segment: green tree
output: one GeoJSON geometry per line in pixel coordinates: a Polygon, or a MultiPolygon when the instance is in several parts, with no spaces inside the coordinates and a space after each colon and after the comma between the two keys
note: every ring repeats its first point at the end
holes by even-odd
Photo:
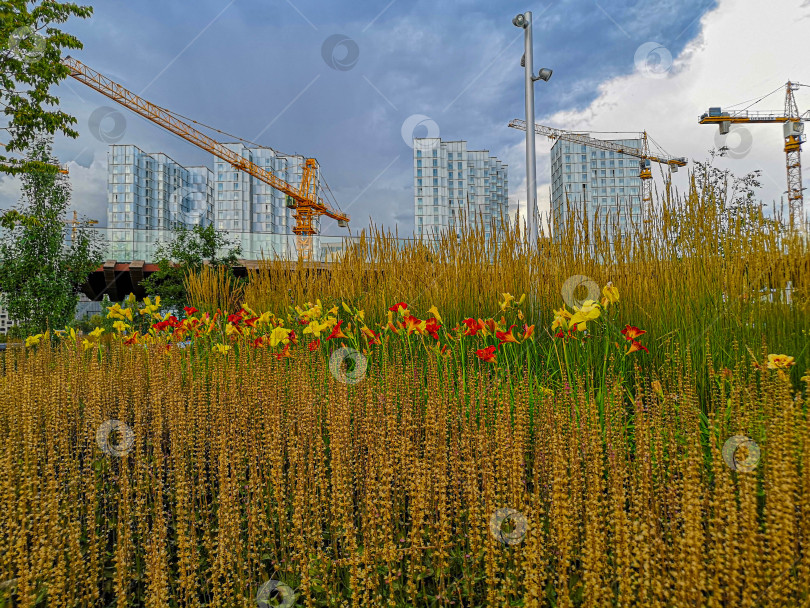
{"type": "MultiPolygon", "coordinates": [[[[37,333],[49,328],[62,328],[73,319],[78,301],[79,287],[85,282],[89,274],[103,262],[103,247],[98,233],[79,224],[68,246],[65,242],[65,214],[70,202],[71,188],[67,176],[58,173],[30,172],[21,175],[23,196],[19,209],[12,210],[11,214],[30,219],[9,229],[0,245],[0,289],[3,306],[7,309],[10,318],[18,323],[22,333],[37,333]]],[[[51,153],[50,140],[41,139],[34,142],[26,159],[46,163],[57,162],[51,153]]]]}
{"type": "Polygon", "coordinates": [[[159,270],[151,275],[141,284],[150,296],[160,296],[162,305],[178,310],[189,301],[182,281],[188,273],[199,273],[206,261],[213,267],[224,265],[231,268],[236,265],[241,254],[241,246],[228,239],[225,232],[216,230],[213,225],[204,227],[197,225],[190,230],[182,226],[174,228],[174,238],[168,243],[159,244],[156,253],[159,270]],[[224,255],[219,254],[226,249],[224,255]]]}
{"type": "MultiPolygon", "coordinates": [[[[71,16],[86,18],[92,15],[92,7],[50,0],[0,0],[0,104],[9,122],[3,127],[10,138],[4,145],[8,152],[26,152],[43,132],[52,135],[58,132],[75,139],[79,133],[70,127],[76,123],[76,118],[58,109],[59,99],[50,93],[50,88],[69,76],[70,70],[61,63],[62,48],[83,49],[80,40],[52,26],[67,21],[71,16]],[[49,111],[46,106],[52,106],[57,108],[49,111]]],[[[20,161],[0,155],[0,172],[17,173],[32,171],[58,172],[58,166],[35,160],[20,161]]]]}

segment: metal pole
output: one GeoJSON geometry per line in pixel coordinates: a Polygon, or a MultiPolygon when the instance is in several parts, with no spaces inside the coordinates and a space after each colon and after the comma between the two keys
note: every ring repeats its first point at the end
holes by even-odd
{"type": "Polygon", "coordinates": [[[525,12],[524,15],[527,21],[527,25],[524,29],[525,57],[525,84],[526,132],[526,167],[527,189],[527,219],[528,241],[531,248],[535,248],[537,243],[537,232],[538,226],[536,214],[537,210],[536,201],[536,168],[534,99],[533,59],[532,28],[532,12],[525,12]]]}

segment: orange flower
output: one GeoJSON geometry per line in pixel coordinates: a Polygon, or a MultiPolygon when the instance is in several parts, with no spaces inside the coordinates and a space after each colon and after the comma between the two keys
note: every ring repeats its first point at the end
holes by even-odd
{"type": "Polygon", "coordinates": [[[340,327],[343,322],[342,320],[338,321],[329,336],[324,339],[327,340],[338,338],[342,338],[347,339],[349,338],[341,331],[340,327]]]}
{"type": "Polygon", "coordinates": [[[361,330],[361,332],[367,339],[370,345],[381,344],[379,335],[374,332],[367,327],[364,326],[361,330]]]}
{"type": "Polygon", "coordinates": [[[496,332],[496,337],[500,342],[501,345],[510,342],[514,343],[518,343],[518,341],[512,333],[512,329],[516,326],[513,324],[507,331],[501,332],[496,332]]]}
{"type": "Polygon", "coordinates": [[[288,336],[288,338],[292,344],[293,344],[297,345],[298,343],[297,337],[295,331],[291,330],[288,336]]]}
{"type": "Polygon", "coordinates": [[[289,352],[290,343],[284,346],[283,350],[275,355],[278,360],[280,360],[284,357],[288,357],[290,358],[294,356],[289,352]]]}
{"type": "Polygon", "coordinates": [[[639,350],[642,350],[646,352],[649,352],[647,348],[637,341],[633,340],[631,343],[631,345],[626,354],[630,354],[639,350]]]}
{"type": "Polygon", "coordinates": [[[480,330],[484,329],[483,324],[473,318],[463,319],[463,323],[467,325],[467,328],[463,331],[464,335],[475,336],[480,330]]]}
{"type": "Polygon", "coordinates": [[[406,311],[408,307],[407,308],[407,304],[403,302],[399,302],[388,309],[389,310],[396,313],[397,312],[406,311]]]}
{"type": "Polygon", "coordinates": [[[479,323],[484,325],[491,333],[495,334],[497,331],[497,325],[494,319],[490,318],[485,321],[481,321],[479,318],[479,323]]]}
{"type": "Polygon", "coordinates": [[[129,345],[131,345],[137,343],[138,333],[136,330],[131,337],[124,341],[124,344],[129,345]]]}
{"type": "Polygon", "coordinates": [[[633,341],[640,336],[647,332],[629,324],[621,331],[627,341],[633,341]]]}
{"type": "Polygon", "coordinates": [[[387,324],[387,328],[395,333],[399,333],[399,330],[389,321],[387,324]]]}
{"type": "Polygon", "coordinates": [[[264,336],[259,336],[259,337],[255,339],[252,343],[254,347],[263,347],[264,345],[264,336]]]}
{"type": "Polygon", "coordinates": [[[311,352],[319,348],[320,344],[320,339],[313,340],[315,341],[310,342],[308,346],[308,350],[311,352]]]}
{"type": "Polygon", "coordinates": [[[493,345],[486,348],[477,350],[475,354],[479,358],[483,361],[490,363],[496,363],[496,356],[495,354],[496,346],[493,345]]]}
{"type": "Polygon", "coordinates": [[[533,325],[530,326],[526,324],[524,324],[524,330],[523,335],[521,339],[524,341],[527,339],[532,338],[533,334],[534,334],[535,326],[533,325]]]}

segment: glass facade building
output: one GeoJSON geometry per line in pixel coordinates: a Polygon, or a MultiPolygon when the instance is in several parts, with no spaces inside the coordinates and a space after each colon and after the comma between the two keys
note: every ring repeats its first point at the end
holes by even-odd
{"type": "MultiPolygon", "coordinates": [[[[585,212],[591,223],[596,218],[610,236],[616,226],[623,234],[633,221],[640,219],[642,210],[639,158],[611,151],[602,150],[588,145],[561,140],[557,140],[551,150],[551,208],[554,233],[558,235],[564,232],[566,226],[575,216],[575,211],[579,209],[580,219],[585,212]]],[[[643,144],[640,139],[609,140],[620,145],[641,149],[643,144]]]]}
{"type": "Polygon", "coordinates": [[[438,138],[415,138],[413,142],[414,154],[414,220],[416,236],[429,237],[448,230],[459,234],[462,221],[471,227],[476,227],[482,221],[486,238],[499,238],[508,219],[508,177],[507,166],[484,150],[467,150],[467,141],[442,141],[438,138]]]}

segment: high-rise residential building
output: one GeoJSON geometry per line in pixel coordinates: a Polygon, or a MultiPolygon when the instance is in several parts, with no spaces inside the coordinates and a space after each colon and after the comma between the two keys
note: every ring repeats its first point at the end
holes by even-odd
{"type": "Polygon", "coordinates": [[[443,141],[438,138],[414,138],[414,202],[415,232],[417,236],[431,236],[447,230],[459,234],[462,221],[475,228],[482,221],[486,238],[499,238],[505,228],[502,221],[508,221],[508,181],[507,166],[484,150],[467,150],[467,141],[443,141]],[[494,235],[491,229],[491,220],[495,220],[494,235]]]}
{"type": "MultiPolygon", "coordinates": [[[[611,151],[602,150],[588,145],[561,140],[557,140],[551,150],[551,209],[554,234],[558,237],[565,230],[565,226],[574,218],[576,208],[587,215],[591,223],[596,213],[602,227],[606,227],[607,234],[612,236],[614,225],[624,234],[630,226],[632,221],[638,221],[642,212],[642,189],[638,158],[611,151]]],[[[623,146],[641,149],[643,144],[640,139],[610,140],[623,146]]]]}
{"type": "MultiPolygon", "coordinates": [[[[231,165],[217,158],[215,162],[215,222],[217,228],[236,232],[255,233],[291,234],[294,225],[293,212],[286,204],[286,195],[247,173],[235,170],[231,165]]],[[[225,146],[245,159],[272,173],[278,178],[293,186],[300,186],[303,173],[304,157],[283,155],[270,148],[248,147],[241,143],[230,143],[225,146]]],[[[316,218],[315,223],[317,229],[318,222],[316,218]]]]}
{"type": "Polygon", "coordinates": [[[111,145],[108,152],[108,228],[116,230],[167,230],[178,224],[194,224],[209,225],[213,220],[213,172],[206,167],[184,167],[163,153],[147,153],[132,145],[111,145]]]}

